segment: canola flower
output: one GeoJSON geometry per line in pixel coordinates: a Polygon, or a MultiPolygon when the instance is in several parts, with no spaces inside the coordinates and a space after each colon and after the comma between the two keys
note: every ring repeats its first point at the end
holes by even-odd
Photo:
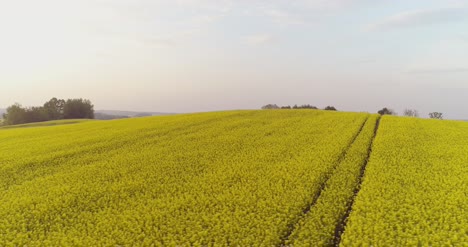
{"type": "Polygon", "coordinates": [[[382,120],[373,147],[370,161],[365,172],[363,184],[354,204],[340,246],[466,246],[468,241],[468,124],[463,122],[428,120],[409,118],[401,118],[385,116],[382,120]]]}
{"type": "Polygon", "coordinates": [[[237,111],[105,121],[93,121],[70,125],[0,130],[0,246],[145,246],[278,245],[291,224],[298,222],[304,210],[312,201],[344,152],[368,118],[369,114],[344,113],[309,110],[279,111],[237,111]]]}
{"type": "Polygon", "coordinates": [[[361,173],[369,154],[369,150],[374,134],[379,116],[372,115],[367,121],[359,135],[350,147],[341,163],[336,167],[317,201],[300,221],[287,241],[287,245],[298,246],[333,246],[336,242],[337,228],[346,214],[349,206],[351,205],[355,192],[359,185],[361,173]]]}
{"type": "Polygon", "coordinates": [[[373,132],[377,119],[376,115],[308,110],[234,111],[107,121],[45,123],[35,127],[0,129],[0,246],[276,246],[329,246],[334,244],[335,231],[353,202],[340,245],[345,246],[462,246],[467,243],[468,175],[468,125],[462,122],[426,120],[410,118],[382,117],[376,137],[373,132]],[[367,160],[371,143],[372,151],[368,165],[363,166],[367,160]]]}

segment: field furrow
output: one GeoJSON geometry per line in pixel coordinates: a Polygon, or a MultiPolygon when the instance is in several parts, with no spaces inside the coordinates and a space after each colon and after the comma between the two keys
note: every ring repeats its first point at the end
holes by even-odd
{"type": "Polygon", "coordinates": [[[65,126],[1,130],[0,138],[5,137],[0,145],[0,179],[4,185],[0,192],[0,235],[0,245],[146,245],[150,243],[157,245],[278,245],[290,225],[302,218],[303,210],[314,201],[310,196],[318,193],[331,170],[354,138],[369,115],[304,110],[300,111],[251,111],[203,114],[85,123],[65,126]],[[13,157],[25,157],[18,160],[13,157]]]}
{"type": "Polygon", "coordinates": [[[290,225],[288,227],[289,230],[281,237],[282,242],[281,242],[280,246],[283,246],[290,242],[291,235],[296,231],[300,224],[309,213],[312,207],[314,207],[321,195],[330,178],[334,175],[336,169],[341,163],[345,158],[348,152],[359,137],[360,136],[369,120],[369,116],[362,124],[358,131],[356,133],[351,140],[348,145],[342,152],[338,158],[330,168],[325,175],[319,188],[315,194],[311,196],[312,200],[310,204],[306,205],[306,206],[303,210],[303,215],[290,225]]]}
{"type": "Polygon", "coordinates": [[[378,115],[310,110],[267,110],[219,112],[105,121],[90,121],[56,126],[52,123],[0,130],[0,246],[406,246],[411,245],[446,246],[463,246],[467,241],[468,175],[468,125],[462,122],[426,120],[411,118],[382,117],[378,115]]]}
{"type": "Polygon", "coordinates": [[[409,118],[384,117],[381,122],[378,134],[373,145],[373,151],[364,176],[362,187],[357,197],[344,232],[341,246],[464,246],[468,241],[468,219],[465,214],[468,210],[468,155],[468,125],[462,122],[429,120],[409,118]]]}
{"type": "Polygon", "coordinates": [[[325,185],[316,202],[299,222],[295,230],[286,242],[287,245],[302,246],[330,246],[335,245],[336,239],[336,229],[342,224],[342,220],[346,215],[348,207],[352,202],[356,191],[359,186],[362,170],[365,165],[369,152],[370,146],[375,135],[375,131],[378,120],[378,116],[372,115],[366,122],[356,139],[350,146],[343,158],[333,171],[330,177],[326,182],[325,185]]]}

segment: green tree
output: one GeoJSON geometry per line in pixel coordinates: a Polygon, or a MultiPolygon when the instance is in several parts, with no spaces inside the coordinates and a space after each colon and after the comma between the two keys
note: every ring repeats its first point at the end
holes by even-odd
{"type": "Polygon", "coordinates": [[[429,112],[429,117],[433,119],[438,119],[442,120],[443,118],[443,113],[439,112],[431,112],[430,114],[429,112]]]}
{"type": "Polygon", "coordinates": [[[378,114],[383,115],[397,115],[395,111],[391,109],[389,109],[385,107],[385,108],[382,109],[378,111],[378,114]]]}
{"type": "Polygon", "coordinates": [[[413,117],[419,117],[419,112],[417,110],[411,109],[405,109],[403,113],[404,116],[413,117]]]}
{"type": "Polygon", "coordinates": [[[302,105],[296,108],[299,109],[319,109],[315,106],[313,106],[309,104],[306,104],[302,105]]]}
{"type": "Polygon", "coordinates": [[[56,120],[63,119],[64,117],[64,107],[66,102],[62,99],[58,99],[54,97],[43,105],[44,110],[48,116],[48,119],[51,120],[56,120]]]}
{"type": "Polygon", "coordinates": [[[278,105],[274,104],[267,104],[269,105],[262,106],[261,110],[262,109],[264,110],[271,109],[280,109],[280,107],[278,105]]]}
{"type": "Polygon", "coordinates": [[[10,125],[27,123],[26,114],[26,109],[22,107],[19,103],[15,103],[7,108],[5,113],[3,114],[4,122],[5,125],[10,125]]]}
{"type": "Polygon", "coordinates": [[[32,107],[26,109],[24,117],[26,123],[41,122],[50,120],[47,113],[43,107],[32,107]]]}
{"type": "Polygon", "coordinates": [[[94,106],[91,102],[90,100],[81,99],[81,98],[79,99],[69,99],[65,102],[63,112],[63,118],[66,119],[94,119],[94,106]]]}

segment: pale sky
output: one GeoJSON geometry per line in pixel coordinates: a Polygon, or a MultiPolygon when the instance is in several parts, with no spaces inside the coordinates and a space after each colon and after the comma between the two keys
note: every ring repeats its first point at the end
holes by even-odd
{"type": "Polygon", "coordinates": [[[33,0],[0,0],[0,109],[19,101],[26,106],[40,105],[52,97],[90,99],[97,109],[106,109],[175,112],[190,112],[237,109],[257,109],[270,102],[280,105],[310,104],[322,107],[333,105],[340,110],[375,112],[383,107],[390,107],[401,113],[405,108],[416,108],[425,117],[429,111],[441,111],[447,118],[468,120],[468,0],[282,0],[33,0]]]}

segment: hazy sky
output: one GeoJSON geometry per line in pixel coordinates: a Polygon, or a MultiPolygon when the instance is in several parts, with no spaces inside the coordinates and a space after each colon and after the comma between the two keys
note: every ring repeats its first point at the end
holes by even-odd
{"type": "Polygon", "coordinates": [[[0,0],[0,109],[18,101],[26,106],[41,104],[52,97],[69,98],[79,97],[92,99],[97,109],[107,109],[185,112],[233,109],[253,109],[269,103],[282,105],[311,104],[321,107],[332,104],[341,110],[374,112],[386,105],[400,112],[406,107],[418,109],[424,116],[430,111],[441,111],[449,118],[468,118],[468,1],[444,0],[250,0],[13,0],[0,0]]]}

